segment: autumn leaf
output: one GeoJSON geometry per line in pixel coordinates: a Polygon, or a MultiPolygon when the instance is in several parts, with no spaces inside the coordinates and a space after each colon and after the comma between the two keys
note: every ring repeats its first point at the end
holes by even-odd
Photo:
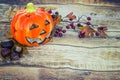
{"type": "Polygon", "coordinates": [[[61,20],[61,16],[59,15],[56,19],[56,24],[59,25],[61,20]]]}
{"type": "Polygon", "coordinates": [[[94,33],[96,32],[94,29],[90,28],[89,31],[89,35],[90,37],[94,37],[94,33]]]}
{"type": "Polygon", "coordinates": [[[66,16],[66,17],[72,20],[76,19],[76,16],[72,14],[74,13],[72,12],[71,12],[67,15],[66,16]]]}
{"type": "Polygon", "coordinates": [[[108,36],[105,31],[107,30],[107,27],[98,27],[98,31],[102,37],[108,37],[108,36]]]}
{"type": "Polygon", "coordinates": [[[7,11],[5,11],[5,13],[8,17],[9,22],[10,20],[10,18],[13,17],[13,16],[18,9],[17,7],[11,7],[11,5],[7,11]]]}
{"type": "Polygon", "coordinates": [[[79,28],[81,31],[87,27],[85,26],[81,26],[83,25],[79,26],[79,28]]]}
{"type": "Polygon", "coordinates": [[[89,26],[86,26],[82,31],[82,33],[85,33],[85,37],[88,37],[89,35],[89,26]]]}

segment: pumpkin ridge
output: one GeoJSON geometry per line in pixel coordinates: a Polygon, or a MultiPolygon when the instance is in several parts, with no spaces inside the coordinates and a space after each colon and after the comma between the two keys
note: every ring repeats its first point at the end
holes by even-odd
{"type": "Polygon", "coordinates": [[[12,26],[14,26],[14,24],[15,24],[17,20],[19,15],[23,14],[23,12],[19,13],[18,12],[16,13],[15,14],[11,23],[11,26],[10,24],[11,27],[10,27],[11,31],[12,35],[14,35],[14,31],[16,30],[15,27],[14,28],[14,30],[12,30],[13,27],[12,26]]]}
{"type": "Polygon", "coordinates": [[[24,18],[25,20],[24,15],[26,15],[26,13],[22,13],[24,14],[19,15],[15,24],[15,29],[18,30],[20,28],[22,31],[23,27],[19,27],[18,29],[18,25],[22,26],[21,25],[21,22],[24,22],[24,18]],[[22,20],[20,19],[23,18],[22,20]]]}
{"type": "MultiPolygon", "coordinates": [[[[21,36],[19,36],[16,34],[15,36],[18,41],[21,39],[19,37],[23,38],[21,40],[22,43],[26,43],[25,38],[24,40],[23,34],[25,35],[24,31],[23,33],[24,25],[23,23],[25,23],[25,19],[27,21],[26,19],[28,18],[24,18],[24,15],[26,15],[26,13],[22,13],[24,14],[18,16],[18,19],[16,23],[15,24],[15,30],[19,31],[17,30],[20,29],[19,35],[21,36]],[[23,18],[23,20],[20,19],[23,18]],[[18,25],[19,25],[19,26],[18,27],[18,25]]],[[[18,33],[18,32],[17,31],[17,33],[18,33]]]]}

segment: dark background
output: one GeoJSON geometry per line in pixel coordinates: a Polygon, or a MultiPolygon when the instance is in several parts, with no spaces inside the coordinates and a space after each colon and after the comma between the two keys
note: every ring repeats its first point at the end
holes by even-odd
{"type": "Polygon", "coordinates": [[[86,1],[80,0],[74,0],[76,1],[72,0],[0,0],[0,3],[11,4],[27,4],[28,2],[32,2],[37,4],[50,3],[65,3],[63,2],[70,3],[75,3],[79,2],[90,3],[91,2],[95,4],[96,4],[96,2],[98,3],[101,2],[99,3],[104,2],[106,3],[107,2],[112,3],[116,3],[116,4],[120,3],[120,0],[84,0],[86,1]]]}

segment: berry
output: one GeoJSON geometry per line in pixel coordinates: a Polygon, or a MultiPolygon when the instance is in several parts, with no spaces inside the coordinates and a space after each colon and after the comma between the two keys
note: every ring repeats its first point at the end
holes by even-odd
{"type": "Polygon", "coordinates": [[[68,25],[65,27],[68,29],[70,29],[70,26],[68,25]]]}
{"type": "Polygon", "coordinates": [[[88,22],[85,24],[89,25],[92,23],[88,22]]]}
{"type": "Polygon", "coordinates": [[[56,30],[54,36],[57,37],[62,37],[64,32],[65,34],[66,32],[66,30],[61,30],[63,29],[59,28],[57,29],[56,30]]]}
{"type": "Polygon", "coordinates": [[[71,18],[68,20],[72,21],[74,19],[71,18]]]}
{"type": "Polygon", "coordinates": [[[66,30],[62,30],[63,33],[66,33],[66,30]]]}
{"type": "Polygon", "coordinates": [[[52,12],[52,10],[47,11],[51,14],[52,12]]]}
{"type": "Polygon", "coordinates": [[[80,38],[84,38],[85,37],[85,33],[82,33],[81,30],[78,36],[80,38]]]}
{"type": "Polygon", "coordinates": [[[53,19],[57,17],[53,14],[54,15],[51,15],[53,19]]]}
{"type": "Polygon", "coordinates": [[[72,23],[70,23],[70,26],[74,26],[74,24],[72,23]]]}
{"type": "Polygon", "coordinates": [[[90,22],[91,18],[92,17],[87,17],[87,21],[88,19],[90,22]]]}
{"type": "Polygon", "coordinates": [[[56,29],[55,33],[59,33],[58,29],[57,31],[56,29]]]}
{"type": "Polygon", "coordinates": [[[75,29],[75,27],[73,23],[70,23],[71,28],[74,29],[75,29]]]}
{"type": "Polygon", "coordinates": [[[59,35],[56,33],[55,32],[54,37],[57,37],[59,35]]]}
{"type": "Polygon", "coordinates": [[[61,29],[57,29],[57,31],[61,32],[63,30],[61,29]]]}
{"type": "Polygon", "coordinates": [[[80,27],[81,25],[82,24],[78,23],[77,26],[80,27]]]}
{"type": "Polygon", "coordinates": [[[99,33],[97,32],[94,33],[96,34],[94,35],[99,36],[99,33]]]}
{"type": "Polygon", "coordinates": [[[72,29],[76,29],[75,28],[74,24],[73,26],[71,26],[72,29]]]}
{"type": "Polygon", "coordinates": [[[58,15],[60,14],[56,11],[55,14],[58,15]]]}
{"type": "Polygon", "coordinates": [[[98,27],[98,30],[103,30],[104,27],[98,27]]]}
{"type": "Polygon", "coordinates": [[[11,53],[11,50],[8,48],[3,48],[1,51],[1,56],[4,58],[8,57],[11,53]]]}
{"type": "Polygon", "coordinates": [[[61,33],[58,34],[60,38],[61,37],[64,35],[61,33]]]}

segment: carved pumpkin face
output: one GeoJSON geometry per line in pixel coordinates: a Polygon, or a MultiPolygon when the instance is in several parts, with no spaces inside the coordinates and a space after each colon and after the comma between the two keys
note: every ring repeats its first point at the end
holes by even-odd
{"type": "Polygon", "coordinates": [[[13,36],[14,39],[18,42],[24,45],[31,46],[37,46],[43,44],[44,44],[50,40],[51,38],[51,34],[54,28],[54,24],[51,16],[47,11],[41,8],[39,8],[35,9],[33,4],[31,3],[30,2],[27,6],[27,8],[25,9],[20,10],[17,12],[12,20],[11,27],[11,32],[13,36]]]}

